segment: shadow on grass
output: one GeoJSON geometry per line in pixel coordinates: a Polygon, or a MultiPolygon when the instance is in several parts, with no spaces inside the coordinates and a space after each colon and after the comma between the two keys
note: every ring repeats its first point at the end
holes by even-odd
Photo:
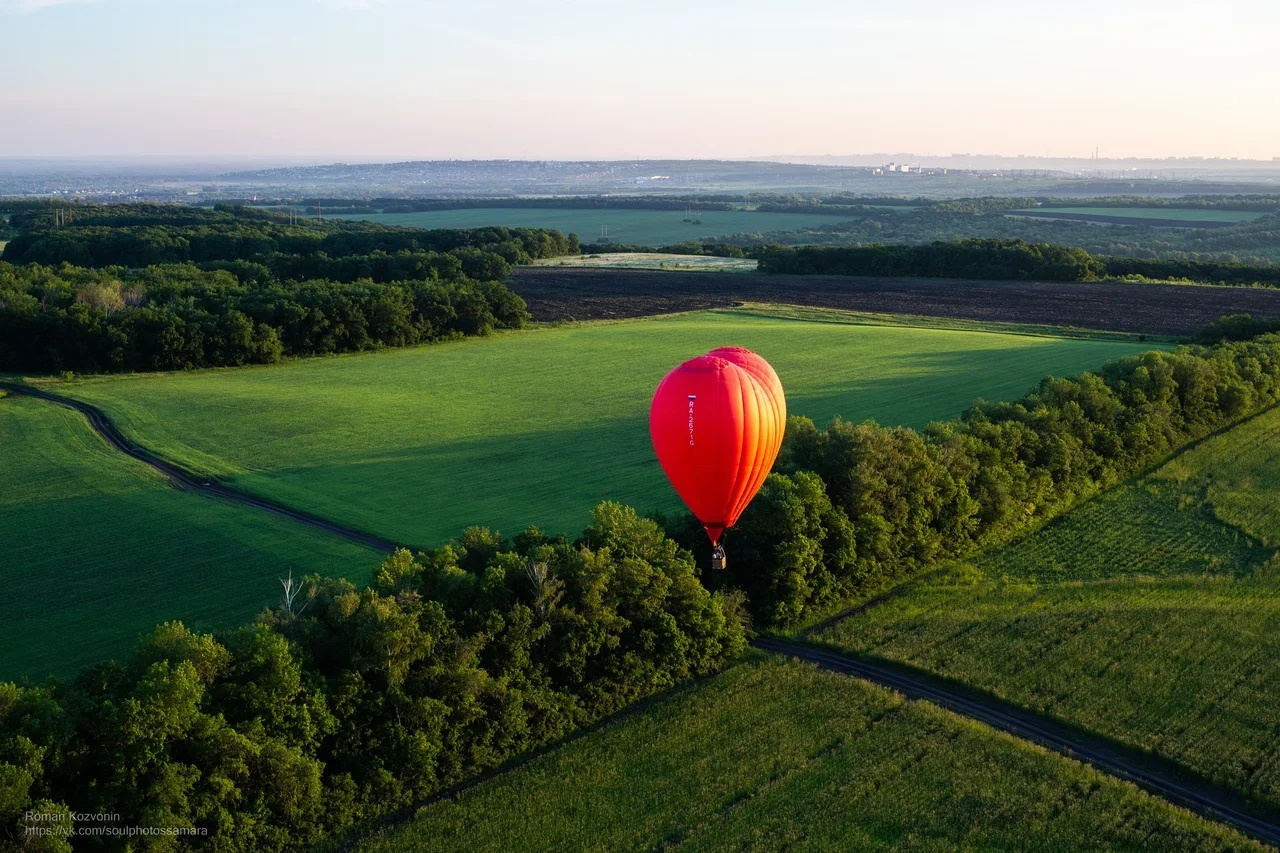
{"type": "MultiPolygon", "coordinates": [[[[384,538],[422,548],[439,544],[472,525],[487,526],[511,534],[533,523],[550,532],[576,532],[586,525],[588,511],[603,500],[617,500],[645,512],[656,509],[668,511],[682,506],[662,473],[652,449],[644,407],[633,416],[603,418],[587,426],[527,430],[506,435],[423,442],[413,446],[371,451],[356,448],[308,465],[262,469],[227,481],[251,493],[384,538]]],[[[974,385],[975,353],[917,353],[896,361],[901,371],[912,375],[867,379],[851,368],[848,377],[791,396],[788,409],[825,425],[838,414],[856,422],[873,419],[893,424],[892,413],[926,406],[937,411],[934,417],[912,419],[909,425],[919,427],[929,420],[954,416],[973,402],[965,389],[974,385]]],[[[1022,394],[1031,389],[1016,378],[1005,383],[1022,394]]]]}

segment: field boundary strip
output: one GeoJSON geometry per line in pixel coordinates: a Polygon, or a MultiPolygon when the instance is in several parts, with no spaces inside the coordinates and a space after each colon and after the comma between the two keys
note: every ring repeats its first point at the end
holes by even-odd
{"type": "MultiPolygon", "coordinates": [[[[1175,764],[1122,746],[1050,718],[987,696],[980,696],[904,666],[833,653],[809,645],[770,638],[756,638],[751,645],[762,651],[793,657],[816,664],[821,668],[869,681],[913,699],[931,702],[952,712],[1089,765],[1106,774],[1132,783],[1148,792],[1209,819],[1225,823],[1265,843],[1280,847],[1280,823],[1271,816],[1257,816],[1246,799],[1230,789],[1193,778],[1175,764]]],[[[357,543],[389,552],[403,546],[255,497],[177,466],[126,439],[103,412],[92,405],[18,383],[0,381],[0,388],[71,408],[84,415],[95,432],[114,448],[162,473],[179,488],[271,512],[357,543]]],[[[534,757],[429,799],[429,803],[481,783],[530,761],[534,757]]],[[[596,725],[606,724],[635,711],[631,708],[596,725]]]]}
{"type": "Polygon", "coordinates": [[[356,543],[389,553],[399,548],[408,546],[393,543],[365,532],[346,527],[294,509],[259,498],[218,481],[183,468],[128,440],[111,421],[103,411],[89,404],[18,383],[0,381],[0,388],[18,395],[24,395],[67,407],[82,414],[95,432],[113,448],[161,473],[178,488],[266,511],[356,543]]]}
{"type": "Polygon", "coordinates": [[[836,653],[808,645],[769,638],[756,638],[751,644],[757,649],[813,663],[823,669],[866,680],[902,694],[909,699],[927,701],[952,712],[1089,765],[1098,771],[1131,783],[1171,803],[1204,817],[1229,825],[1266,844],[1280,847],[1280,816],[1258,813],[1262,810],[1231,789],[1199,779],[1172,762],[1135,750],[1040,714],[1019,707],[993,697],[950,686],[942,679],[900,664],[836,653]]]}

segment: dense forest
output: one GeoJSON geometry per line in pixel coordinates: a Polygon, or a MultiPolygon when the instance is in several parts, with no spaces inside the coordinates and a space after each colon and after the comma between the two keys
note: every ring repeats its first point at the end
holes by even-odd
{"type": "Polygon", "coordinates": [[[119,265],[134,267],[166,263],[252,261],[271,266],[277,259],[294,257],[311,259],[360,258],[381,254],[419,256],[470,249],[497,255],[510,264],[574,253],[574,240],[551,230],[492,228],[433,230],[389,227],[367,222],[329,222],[301,219],[294,225],[286,214],[258,209],[219,206],[212,209],[162,205],[110,205],[67,207],[60,225],[56,209],[41,207],[10,213],[9,224],[19,234],[10,241],[0,259],[12,263],[71,264],[90,267],[119,265]]]}
{"type": "Polygon", "coordinates": [[[17,267],[0,262],[0,369],[21,372],[106,372],[167,370],[274,363],[287,356],[310,356],[423,343],[523,326],[528,317],[523,300],[496,281],[477,282],[460,277],[378,283],[366,278],[347,283],[324,280],[243,282],[229,271],[204,271],[192,265],[161,265],[131,271],[121,267],[93,270],[65,265],[50,267],[35,264],[17,267]]]}
{"type": "Polygon", "coordinates": [[[275,362],[283,358],[409,345],[521,326],[529,319],[522,300],[501,284],[512,264],[577,252],[577,241],[553,231],[497,228],[427,231],[358,223],[293,223],[282,214],[235,208],[200,209],[158,205],[78,206],[59,211],[47,205],[33,205],[10,213],[10,227],[17,232],[0,261],[0,369],[27,372],[165,370],[275,362]]]}
{"type": "Polygon", "coordinates": [[[1018,240],[972,238],[921,245],[891,245],[879,244],[857,247],[803,246],[799,247],[769,246],[752,251],[764,273],[777,274],[918,277],[1007,280],[1084,281],[1113,278],[1134,280],[1187,281],[1232,285],[1280,286],[1280,265],[1245,264],[1228,262],[1095,256],[1082,249],[1044,243],[1036,244],[1018,240]]]}

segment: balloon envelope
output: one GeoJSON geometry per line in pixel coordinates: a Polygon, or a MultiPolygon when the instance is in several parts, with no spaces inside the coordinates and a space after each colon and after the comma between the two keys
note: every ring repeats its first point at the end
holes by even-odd
{"type": "Polygon", "coordinates": [[[703,526],[714,545],[725,529],[733,525],[768,475],[780,447],[785,419],[779,423],[774,396],[746,369],[725,358],[707,354],[682,363],[664,378],[655,392],[650,411],[650,432],[658,459],[674,488],[703,526]]]}

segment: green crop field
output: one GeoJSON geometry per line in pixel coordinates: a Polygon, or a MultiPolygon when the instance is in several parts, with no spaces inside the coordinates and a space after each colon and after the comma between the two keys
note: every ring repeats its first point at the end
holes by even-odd
{"type": "Polygon", "coordinates": [[[1168,757],[1219,783],[1227,784],[1274,805],[1280,801],[1280,566],[1273,553],[1280,544],[1280,508],[1275,495],[1280,479],[1280,409],[1274,409],[1184,452],[1145,478],[1102,495],[1020,541],[971,562],[908,585],[895,596],[817,634],[815,639],[849,650],[904,661],[984,689],[1016,703],[1168,757]]]}
{"type": "Polygon", "coordinates": [[[683,221],[688,217],[685,211],[598,209],[477,208],[413,213],[376,214],[340,214],[329,217],[335,219],[354,218],[392,225],[431,229],[495,226],[548,228],[578,234],[583,243],[590,243],[601,237],[604,229],[612,242],[631,245],[662,246],[739,233],[761,233],[828,225],[851,219],[847,214],[774,213],[738,210],[720,211],[703,211],[695,218],[699,224],[683,221]]]}
{"type": "Polygon", "coordinates": [[[1161,469],[1157,477],[1185,488],[1201,489],[1216,516],[1225,523],[1245,531],[1273,548],[1280,548],[1280,414],[1273,412],[1253,419],[1232,429],[1229,437],[1202,443],[1182,454],[1161,469]]]}
{"type": "Polygon", "coordinates": [[[1138,207],[1043,207],[1026,210],[1021,210],[1017,213],[1032,216],[1038,213],[1078,214],[1135,218],[1143,218],[1186,221],[1191,222],[1245,222],[1254,220],[1265,214],[1255,211],[1246,211],[1211,209],[1168,208],[1158,207],[1144,208],[1138,207]]]}
{"type": "Polygon", "coordinates": [[[471,851],[625,849],[751,850],[980,849],[1149,849],[1156,838],[1161,850],[1253,849],[1246,839],[1067,759],[863,682],[774,657],[740,664],[710,681],[684,688],[633,715],[572,741],[520,768],[420,810],[412,821],[362,842],[363,853],[419,849],[471,851]]]}
{"type": "Polygon", "coordinates": [[[602,499],[618,500],[644,511],[679,507],[651,449],[646,416],[652,391],[669,368],[714,346],[734,343],[756,349],[775,365],[787,390],[790,411],[825,422],[834,416],[916,426],[958,414],[976,397],[1006,399],[1021,396],[1045,374],[1071,375],[1152,346],[1133,342],[858,324],[835,312],[799,320],[748,311],[714,311],[634,321],[538,329],[427,347],[298,362],[274,367],[106,378],[50,385],[53,389],[100,405],[135,441],[172,459],[260,494],[396,541],[420,547],[434,545],[477,523],[512,534],[529,524],[574,534],[585,524],[588,510],[602,499]]]}
{"type": "Polygon", "coordinates": [[[279,578],[292,570],[297,577],[316,571],[364,581],[380,560],[379,554],[268,514],[179,491],[152,469],[109,448],[77,413],[48,402],[11,396],[0,402],[0,578],[5,590],[0,599],[0,680],[73,674],[81,665],[123,655],[139,634],[170,618],[204,629],[240,624],[280,598],[279,578]]]}

